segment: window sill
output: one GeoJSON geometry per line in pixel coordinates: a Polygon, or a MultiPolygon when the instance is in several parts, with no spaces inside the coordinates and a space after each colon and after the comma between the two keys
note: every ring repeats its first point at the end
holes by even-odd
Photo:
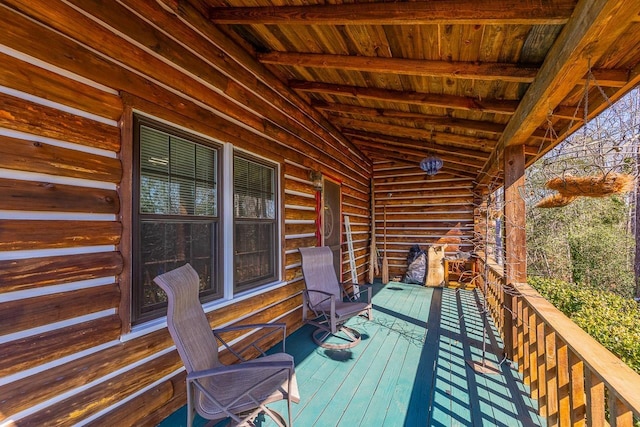
{"type": "MultiPolygon", "coordinates": [[[[238,293],[233,299],[220,299],[203,304],[203,308],[206,313],[234,304],[238,303],[250,298],[279,288],[289,283],[285,281],[276,281],[253,289],[238,293]]],[[[120,342],[127,342],[162,329],[167,328],[167,316],[163,316],[132,327],[129,333],[121,335],[120,342]]],[[[240,319],[234,319],[231,323],[235,322],[240,319]]],[[[218,326],[223,328],[226,324],[218,326]]]]}

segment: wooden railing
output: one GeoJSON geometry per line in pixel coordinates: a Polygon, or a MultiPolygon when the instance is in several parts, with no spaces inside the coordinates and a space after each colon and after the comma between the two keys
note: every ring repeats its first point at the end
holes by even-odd
{"type": "Polygon", "coordinates": [[[486,287],[484,281],[484,260],[479,259],[477,286],[481,291],[485,289],[488,308],[505,343],[505,353],[511,356],[530,391],[531,397],[538,401],[540,415],[547,418],[547,426],[633,426],[640,418],[640,376],[563,314],[526,283],[520,283],[510,286],[505,283],[502,266],[487,261],[486,287]]]}

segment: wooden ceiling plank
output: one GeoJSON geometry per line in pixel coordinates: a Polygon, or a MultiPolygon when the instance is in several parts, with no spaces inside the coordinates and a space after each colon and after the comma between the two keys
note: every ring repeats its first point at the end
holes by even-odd
{"type": "Polygon", "coordinates": [[[314,68],[333,68],[354,71],[435,77],[446,77],[460,79],[476,79],[493,81],[495,80],[520,83],[531,83],[537,72],[537,67],[518,64],[498,63],[457,62],[366,56],[335,55],[325,54],[290,52],[271,52],[258,55],[259,61],[265,64],[270,64],[314,68]]]}
{"type": "Polygon", "coordinates": [[[449,0],[445,2],[431,1],[409,2],[389,2],[313,5],[299,6],[235,7],[215,7],[209,9],[209,17],[215,24],[236,24],[333,25],[365,24],[372,25],[433,24],[461,24],[482,25],[509,24],[540,25],[565,24],[573,11],[575,0],[560,0],[552,2],[526,2],[511,0],[449,0]]]}
{"type": "Polygon", "coordinates": [[[409,91],[401,91],[334,84],[327,83],[292,80],[288,85],[293,89],[305,92],[310,92],[390,102],[454,109],[469,111],[477,111],[485,113],[504,114],[510,115],[514,113],[520,101],[514,100],[488,99],[481,100],[470,97],[409,91]]]}

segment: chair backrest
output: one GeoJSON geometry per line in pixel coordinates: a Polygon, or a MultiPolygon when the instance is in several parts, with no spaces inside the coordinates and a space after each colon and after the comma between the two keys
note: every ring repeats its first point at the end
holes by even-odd
{"type": "Polygon", "coordinates": [[[188,373],[220,366],[218,358],[217,344],[211,328],[199,300],[199,275],[188,262],[183,266],[158,276],[153,280],[166,292],[168,299],[167,325],[176,347],[188,373]]]}
{"type": "MultiPolygon", "coordinates": [[[[302,269],[306,288],[310,290],[317,290],[327,292],[335,295],[338,301],[342,299],[340,285],[334,268],[333,259],[333,253],[329,247],[310,247],[306,248],[298,248],[302,258],[302,269]]],[[[310,293],[309,298],[312,305],[316,304],[327,297],[316,293],[310,293]]]]}

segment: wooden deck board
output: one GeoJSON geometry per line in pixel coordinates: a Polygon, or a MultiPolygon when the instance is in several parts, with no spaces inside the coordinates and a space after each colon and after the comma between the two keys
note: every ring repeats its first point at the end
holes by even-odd
{"type": "MultiPolygon", "coordinates": [[[[534,411],[535,403],[525,395],[526,389],[517,373],[505,363],[501,364],[495,350],[500,343],[489,323],[488,330],[486,359],[498,366],[500,373],[496,375],[479,374],[470,367],[467,360],[482,361],[483,324],[477,291],[433,288],[391,282],[385,286],[376,284],[373,322],[360,318],[351,320],[350,325],[361,332],[363,339],[359,345],[349,350],[331,351],[316,347],[311,340],[312,327],[305,326],[287,338],[287,350],[296,359],[296,371],[301,397],[301,403],[293,406],[294,424],[298,426],[487,426],[535,426],[544,425],[534,411]]],[[[186,412],[183,408],[161,423],[162,427],[186,426],[186,412]]],[[[285,415],[286,405],[280,402],[270,406],[285,415]]],[[[258,421],[259,426],[273,426],[272,422],[258,421]]],[[[198,417],[195,426],[206,424],[198,417]]]]}

